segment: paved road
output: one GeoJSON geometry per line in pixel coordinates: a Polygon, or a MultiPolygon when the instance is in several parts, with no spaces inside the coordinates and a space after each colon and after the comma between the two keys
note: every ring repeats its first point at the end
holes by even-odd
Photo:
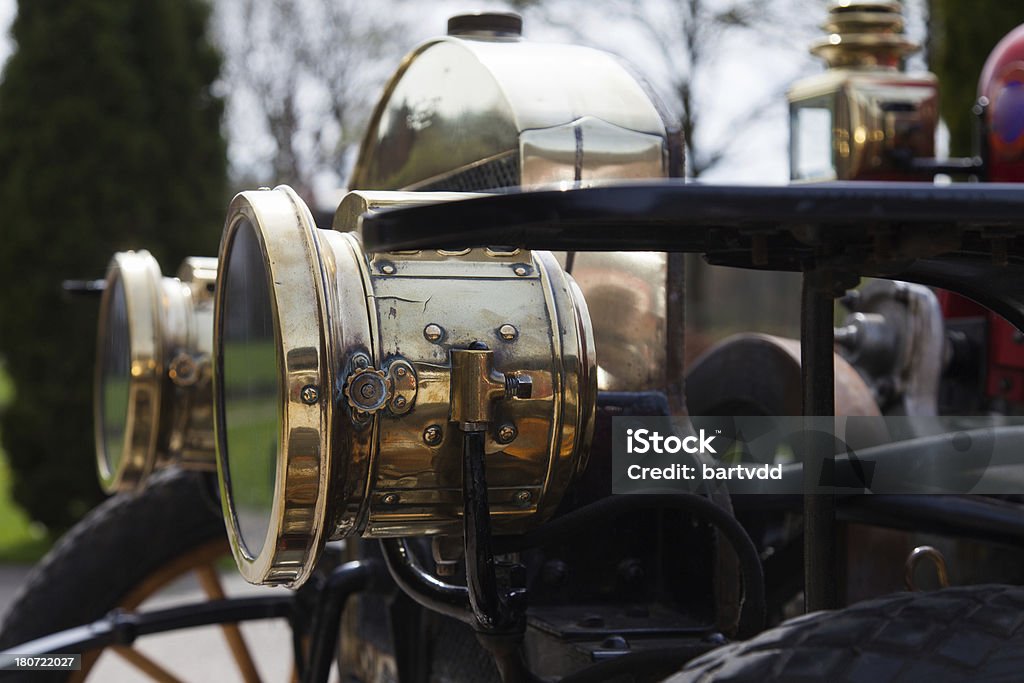
{"type": "MultiPolygon", "coordinates": [[[[234,666],[219,627],[212,626],[173,633],[151,636],[138,640],[136,648],[184,681],[230,683],[242,680],[234,666]]],[[[255,660],[263,682],[288,682],[291,674],[291,632],[283,620],[248,622],[241,626],[243,635],[255,660]]],[[[101,657],[89,680],[107,683],[132,683],[151,680],[114,652],[106,651],[101,657]]],[[[194,579],[189,575],[144,603],[142,609],[168,606],[203,599],[203,593],[194,579]]],[[[29,571],[28,567],[0,565],[0,610],[5,610],[29,571]]],[[[221,579],[228,596],[246,594],[266,595],[274,589],[250,586],[234,571],[223,571],[221,579]]]]}

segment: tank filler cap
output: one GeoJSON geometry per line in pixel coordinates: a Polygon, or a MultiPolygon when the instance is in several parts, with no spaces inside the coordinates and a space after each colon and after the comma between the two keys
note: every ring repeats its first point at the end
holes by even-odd
{"type": "Polygon", "coordinates": [[[448,20],[447,29],[447,35],[462,37],[493,38],[517,38],[522,36],[522,18],[519,14],[512,12],[472,12],[453,16],[448,20]]]}

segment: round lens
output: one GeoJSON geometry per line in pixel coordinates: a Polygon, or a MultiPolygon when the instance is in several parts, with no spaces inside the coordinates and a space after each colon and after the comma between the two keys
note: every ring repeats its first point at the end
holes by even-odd
{"type": "Polygon", "coordinates": [[[103,454],[109,473],[116,473],[122,460],[125,447],[125,436],[128,417],[130,370],[130,343],[128,319],[124,284],[119,276],[112,280],[105,320],[101,321],[102,329],[101,352],[102,364],[99,376],[101,404],[101,420],[103,444],[103,454]]]}
{"type": "Polygon", "coordinates": [[[242,220],[234,233],[224,277],[221,373],[222,401],[226,434],[222,439],[223,468],[230,492],[241,540],[249,555],[254,557],[261,552],[268,532],[274,502],[279,425],[279,398],[277,361],[272,308],[265,267],[257,235],[250,221],[242,220]]]}

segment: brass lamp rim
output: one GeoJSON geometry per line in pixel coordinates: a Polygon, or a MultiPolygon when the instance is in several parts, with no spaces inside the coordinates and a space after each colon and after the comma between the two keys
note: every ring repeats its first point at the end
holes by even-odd
{"type": "Polygon", "coordinates": [[[161,387],[164,366],[160,304],[162,274],[158,263],[148,250],[117,252],[108,265],[106,284],[100,306],[100,325],[97,335],[97,353],[94,374],[93,398],[95,451],[101,488],[108,493],[138,486],[155,467],[157,444],[160,429],[161,387]],[[129,395],[122,452],[116,468],[111,470],[103,427],[104,412],[102,391],[104,370],[103,341],[111,302],[117,285],[123,287],[128,324],[129,360],[130,368],[129,395]]]}
{"type": "Polygon", "coordinates": [[[231,548],[241,574],[250,583],[296,586],[304,582],[313,570],[313,561],[324,544],[331,465],[332,415],[330,407],[334,375],[331,358],[323,280],[316,265],[320,248],[310,210],[291,188],[283,185],[274,189],[239,193],[231,203],[220,248],[214,311],[215,350],[213,355],[214,417],[218,476],[223,512],[231,548]],[[251,224],[261,250],[274,327],[278,397],[278,427],[274,493],[267,532],[260,550],[254,556],[245,545],[239,527],[230,480],[225,412],[222,337],[224,322],[226,279],[230,253],[240,225],[251,224]],[[295,453],[295,442],[315,447],[319,453],[295,453]],[[303,393],[314,386],[320,398],[315,401],[303,400],[303,393]],[[301,457],[301,467],[292,461],[301,457]],[[309,434],[317,435],[312,445],[309,434]]]}

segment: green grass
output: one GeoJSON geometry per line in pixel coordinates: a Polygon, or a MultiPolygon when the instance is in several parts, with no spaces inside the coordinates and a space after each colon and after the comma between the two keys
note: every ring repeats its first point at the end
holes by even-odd
{"type": "MultiPolygon", "coordinates": [[[[52,542],[43,528],[31,522],[20,507],[15,504],[11,498],[11,475],[5,454],[0,448],[0,562],[17,563],[34,563],[46,553],[52,542]]],[[[0,363],[0,412],[13,398],[13,386],[0,363]]]]}

